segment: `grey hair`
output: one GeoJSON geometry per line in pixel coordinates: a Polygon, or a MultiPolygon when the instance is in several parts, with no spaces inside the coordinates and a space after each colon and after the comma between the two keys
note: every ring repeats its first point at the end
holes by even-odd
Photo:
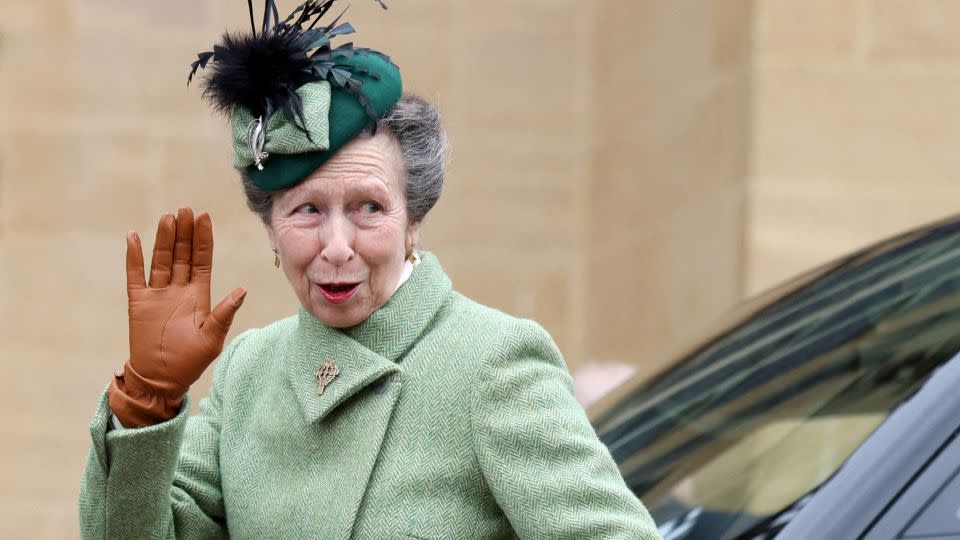
{"type": "MultiPolygon", "coordinates": [[[[387,129],[397,137],[407,174],[405,189],[406,205],[409,220],[414,223],[421,222],[437,202],[441,194],[447,166],[448,142],[438,109],[432,104],[421,98],[411,95],[404,95],[378,122],[378,129],[387,129]]],[[[251,182],[246,173],[242,171],[241,175],[248,206],[266,224],[270,223],[274,192],[262,190],[251,182]]]]}

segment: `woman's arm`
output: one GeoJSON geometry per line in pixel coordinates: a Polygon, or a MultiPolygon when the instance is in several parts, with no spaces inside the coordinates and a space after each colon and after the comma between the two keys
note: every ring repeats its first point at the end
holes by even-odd
{"type": "Polygon", "coordinates": [[[220,395],[228,359],[241,339],[236,339],[218,365],[210,397],[202,402],[199,416],[188,420],[189,404],[185,401],[187,390],[220,353],[236,311],[241,306],[246,290],[237,289],[211,310],[210,303],[210,284],[213,254],[213,236],[211,219],[205,212],[195,219],[191,208],[183,207],[176,216],[164,213],[158,225],[149,277],[147,282],[140,239],[135,231],[128,232],[126,258],[130,356],[123,369],[115,373],[114,380],[103,395],[91,426],[93,442],[82,481],[80,503],[82,535],[86,538],[214,538],[227,536],[219,473],[220,395]],[[125,427],[136,429],[108,429],[114,414],[125,427]]]}
{"type": "Polygon", "coordinates": [[[481,367],[480,383],[475,389],[473,414],[475,451],[484,476],[499,505],[520,538],[591,539],[623,538],[653,540],[661,538],[655,524],[646,509],[625,484],[608,450],[598,439],[583,410],[574,397],[571,378],[558,351],[546,331],[531,321],[520,321],[512,331],[506,333],[497,354],[481,367]]]}
{"type": "Polygon", "coordinates": [[[112,538],[227,538],[226,519],[220,484],[219,459],[221,413],[220,407],[225,375],[233,352],[249,333],[237,337],[222,355],[216,366],[214,380],[209,397],[201,401],[199,415],[188,418],[189,400],[185,400],[180,412],[171,420],[149,427],[119,430],[109,430],[110,412],[104,392],[91,425],[92,444],[81,484],[80,501],[81,538],[99,539],[112,538]]]}

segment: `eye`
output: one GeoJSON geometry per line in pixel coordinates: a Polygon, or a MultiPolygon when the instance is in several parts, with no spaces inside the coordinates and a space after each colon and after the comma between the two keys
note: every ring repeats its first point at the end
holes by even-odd
{"type": "Polygon", "coordinates": [[[378,203],[374,202],[366,202],[361,206],[361,210],[365,213],[371,214],[381,212],[382,208],[378,203]]]}
{"type": "Polygon", "coordinates": [[[295,213],[306,213],[311,214],[320,213],[316,206],[310,203],[308,203],[300,206],[295,209],[295,213]]]}

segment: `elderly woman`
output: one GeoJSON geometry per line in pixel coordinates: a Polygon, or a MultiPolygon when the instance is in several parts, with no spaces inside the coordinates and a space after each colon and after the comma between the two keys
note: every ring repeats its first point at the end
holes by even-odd
{"type": "Polygon", "coordinates": [[[127,238],[130,356],[101,399],[91,427],[93,441],[81,489],[81,530],[86,538],[598,538],[659,538],[650,516],[620,477],[616,466],[573,397],[571,381],[558,350],[542,327],[474,303],[456,292],[434,255],[415,251],[421,223],[439,198],[444,178],[445,136],[435,107],[417,98],[402,95],[397,67],[374,51],[329,47],[329,38],[351,29],[331,24],[312,32],[303,28],[329,10],[329,1],[305,3],[287,22],[278,22],[270,1],[261,31],[250,36],[228,37],[212,53],[201,54],[196,67],[215,62],[205,90],[215,105],[233,115],[235,147],[249,206],[264,222],[270,246],[302,306],[298,315],[239,335],[221,352],[226,334],[246,292],[239,288],[211,310],[210,284],[213,237],[210,217],[184,208],[160,218],[148,281],[138,236],[131,230],[127,238]],[[196,416],[189,417],[188,388],[218,355],[212,388],[196,416]],[[291,57],[311,70],[289,74],[291,57]]]}

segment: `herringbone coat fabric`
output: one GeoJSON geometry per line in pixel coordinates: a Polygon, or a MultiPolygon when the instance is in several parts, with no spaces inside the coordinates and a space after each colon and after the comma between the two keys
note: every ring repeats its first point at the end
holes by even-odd
{"type": "Polygon", "coordinates": [[[647,510],[624,483],[608,451],[598,439],[572,394],[572,381],[553,342],[542,328],[469,301],[455,291],[435,258],[427,253],[407,283],[365,322],[347,332],[328,328],[301,309],[300,315],[237,336],[219,358],[210,395],[201,402],[198,416],[187,418],[188,405],[171,421],[142,429],[108,430],[110,411],[103,395],[90,428],[93,440],[79,496],[83,538],[228,538],[418,539],[503,538],[597,539],[602,538],[659,539],[647,510]],[[315,372],[329,358],[338,363],[340,374],[319,394],[315,372]]]}

